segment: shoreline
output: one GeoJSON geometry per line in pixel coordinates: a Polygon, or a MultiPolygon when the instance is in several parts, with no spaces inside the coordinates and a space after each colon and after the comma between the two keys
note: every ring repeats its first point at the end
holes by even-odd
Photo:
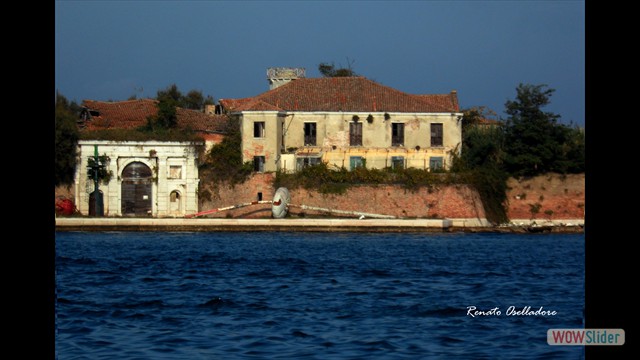
{"type": "Polygon", "coordinates": [[[247,232],[261,231],[278,232],[282,231],[293,232],[463,232],[476,233],[483,232],[506,233],[584,233],[584,220],[580,219],[547,221],[514,220],[508,225],[493,226],[483,219],[348,219],[326,218],[291,219],[244,219],[222,218],[94,218],[83,217],[57,217],[55,221],[55,231],[137,231],[160,232],[201,232],[214,231],[247,232]]]}

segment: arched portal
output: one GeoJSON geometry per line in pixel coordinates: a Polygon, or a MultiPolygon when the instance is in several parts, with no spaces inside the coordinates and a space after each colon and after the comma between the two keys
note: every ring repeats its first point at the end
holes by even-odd
{"type": "Polygon", "coordinates": [[[132,162],[125,167],[122,172],[121,199],[121,207],[122,215],[129,216],[148,216],[152,215],[152,180],[153,174],[150,168],[145,164],[141,162],[132,162]]]}
{"type": "Polygon", "coordinates": [[[179,214],[181,213],[182,205],[182,201],[180,192],[176,190],[175,190],[170,193],[169,201],[170,209],[171,213],[175,214],[179,214]]]}

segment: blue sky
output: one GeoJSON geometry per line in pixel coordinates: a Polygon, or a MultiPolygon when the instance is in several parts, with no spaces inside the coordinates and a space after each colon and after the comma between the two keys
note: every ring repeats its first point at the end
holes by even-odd
{"type": "Polygon", "coordinates": [[[251,97],[268,90],[267,67],[305,67],[307,77],[319,77],[318,64],[326,62],[345,67],[350,63],[354,72],[380,83],[411,94],[447,93],[457,89],[461,108],[485,105],[504,117],[504,101],[515,98],[518,83],[545,84],[556,90],[546,110],[560,114],[563,123],[585,125],[585,2],[579,1],[55,1],[55,89],[71,100],[126,100],[129,96],[155,97],[157,91],[175,83],[181,91],[199,90],[215,99],[251,97]]]}

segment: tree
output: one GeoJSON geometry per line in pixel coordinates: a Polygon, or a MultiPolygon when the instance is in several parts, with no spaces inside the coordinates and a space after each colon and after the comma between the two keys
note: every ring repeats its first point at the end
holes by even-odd
{"type": "Polygon", "coordinates": [[[480,106],[463,110],[462,125],[462,148],[459,156],[454,150],[451,171],[457,173],[471,185],[475,188],[481,198],[487,219],[494,223],[504,223],[508,221],[506,206],[506,192],[508,175],[504,170],[504,131],[502,125],[492,126],[485,128],[478,126],[482,120],[495,116],[495,112],[484,106],[480,106]]]}
{"type": "Polygon", "coordinates": [[[584,129],[578,127],[562,126],[563,137],[563,141],[561,145],[560,155],[554,164],[554,170],[563,173],[581,173],[585,171],[585,138],[584,129]]]}
{"type": "Polygon", "coordinates": [[[481,123],[483,119],[489,119],[494,118],[497,116],[496,112],[485,106],[475,106],[467,109],[462,109],[463,116],[461,120],[462,122],[462,129],[463,133],[468,129],[472,127],[476,126],[481,123]]]}
{"type": "Polygon", "coordinates": [[[152,131],[159,129],[170,129],[177,127],[177,107],[194,110],[202,110],[205,105],[214,104],[214,99],[209,94],[205,99],[200,90],[191,90],[184,96],[175,83],[166,88],[158,91],[156,95],[158,111],[156,115],[147,118],[147,123],[141,130],[152,131]]]}
{"type": "Polygon", "coordinates": [[[195,90],[191,90],[186,95],[181,98],[180,106],[187,109],[198,110],[202,110],[204,106],[204,98],[201,91],[195,90]]]}
{"type": "Polygon", "coordinates": [[[453,158],[452,171],[461,171],[474,169],[481,166],[489,165],[502,166],[504,155],[503,145],[504,141],[502,124],[493,126],[483,127],[478,126],[484,119],[488,119],[497,115],[494,111],[484,106],[478,106],[462,110],[463,115],[461,119],[462,139],[461,155],[453,158]]]}
{"type": "Polygon", "coordinates": [[[170,98],[164,98],[159,101],[157,105],[158,111],[155,117],[155,123],[160,127],[166,129],[175,128],[177,125],[177,102],[170,98]]]}
{"type": "Polygon", "coordinates": [[[156,99],[158,100],[157,106],[158,110],[156,114],[151,116],[147,117],[147,123],[142,130],[151,131],[162,129],[169,129],[177,127],[177,107],[182,97],[182,94],[174,83],[163,90],[158,90],[156,99]]]}
{"type": "Polygon", "coordinates": [[[242,142],[240,127],[240,123],[237,118],[230,118],[225,126],[225,136],[222,141],[211,148],[206,164],[203,166],[203,170],[209,169],[213,175],[213,179],[227,181],[232,184],[243,183],[253,170],[253,164],[249,162],[243,163],[241,148],[242,142]]]}
{"type": "Polygon", "coordinates": [[[497,126],[484,129],[476,127],[471,127],[464,132],[463,138],[463,142],[460,158],[465,169],[472,169],[484,166],[489,166],[501,168],[505,158],[504,145],[504,134],[501,126],[497,126]]]}
{"type": "Polygon", "coordinates": [[[214,105],[215,103],[213,98],[210,94],[205,98],[201,90],[191,90],[186,95],[181,97],[179,101],[179,106],[186,109],[199,110],[203,110],[205,105],[214,105]]]}
{"type": "Polygon", "coordinates": [[[78,112],[79,106],[73,102],[69,102],[59,91],[56,95],[55,112],[55,161],[54,182],[55,186],[64,185],[71,185],[74,181],[77,159],[77,155],[78,131],[76,121],[78,117],[78,112]]]}
{"type": "Polygon", "coordinates": [[[214,99],[210,94],[205,98],[201,90],[191,90],[185,95],[179,90],[176,84],[172,84],[163,90],[158,91],[156,99],[160,101],[164,100],[167,101],[175,101],[177,107],[194,110],[203,110],[204,105],[214,105],[214,99]]]}
{"type": "Polygon", "coordinates": [[[321,75],[325,77],[347,77],[358,76],[351,67],[352,62],[345,68],[336,68],[333,62],[330,64],[324,62],[319,64],[318,69],[321,75]]]}
{"type": "Polygon", "coordinates": [[[557,123],[560,116],[550,112],[546,112],[541,109],[550,103],[550,98],[555,90],[543,85],[518,84],[516,100],[508,100],[505,104],[506,112],[509,116],[506,123],[505,132],[505,165],[508,172],[513,175],[535,175],[551,171],[559,170],[557,166],[562,154],[562,146],[566,138],[565,128],[557,123]]]}
{"type": "Polygon", "coordinates": [[[163,100],[167,101],[172,100],[176,102],[176,103],[180,103],[183,97],[182,93],[180,91],[175,83],[162,90],[159,90],[157,93],[156,99],[160,101],[163,100]]]}

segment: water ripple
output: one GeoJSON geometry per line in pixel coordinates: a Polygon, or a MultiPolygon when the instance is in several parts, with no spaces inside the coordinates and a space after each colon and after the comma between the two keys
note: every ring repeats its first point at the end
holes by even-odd
{"type": "Polygon", "coordinates": [[[58,359],[256,359],[403,359],[426,358],[485,359],[584,359],[584,350],[577,347],[549,347],[546,343],[546,329],[584,326],[584,235],[552,235],[544,236],[489,234],[221,233],[63,233],[56,233],[56,303],[57,321],[56,348],[58,359]],[[504,311],[510,306],[555,309],[559,315],[552,317],[505,316],[504,311]],[[502,316],[467,316],[467,306],[488,310],[499,306],[502,316]]]}

